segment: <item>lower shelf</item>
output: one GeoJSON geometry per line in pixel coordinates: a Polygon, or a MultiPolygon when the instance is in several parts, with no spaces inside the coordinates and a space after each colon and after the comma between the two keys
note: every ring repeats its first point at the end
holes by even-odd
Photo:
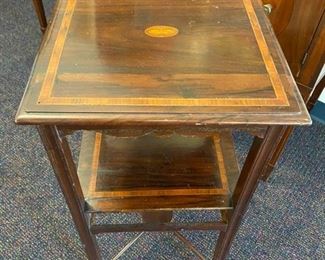
{"type": "Polygon", "coordinates": [[[78,170],[78,174],[87,205],[87,210],[93,212],[117,212],[153,210],[208,209],[226,209],[231,208],[231,195],[238,177],[238,170],[231,135],[223,133],[210,138],[174,135],[161,137],[152,135],[148,135],[135,138],[124,138],[105,135],[100,132],[90,131],[85,131],[83,135],[78,170]]]}

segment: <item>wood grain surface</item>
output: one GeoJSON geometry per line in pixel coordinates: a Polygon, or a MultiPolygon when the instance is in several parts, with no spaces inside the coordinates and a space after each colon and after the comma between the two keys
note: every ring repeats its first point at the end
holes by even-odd
{"type": "Polygon", "coordinates": [[[74,121],[74,116],[78,115],[79,123],[99,122],[101,117],[106,116],[106,124],[130,122],[126,115],[132,114],[132,118],[152,122],[152,113],[157,118],[165,118],[166,114],[171,115],[181,121],[189,113],[195,121],[201,121],[201,117],[220,124],[237,124],[250,123],[251,118],[257,123],[266,124],[265,117],[272,123],[278,123],[280,118],[284,121],[290,116],[289,124],[309,124],[309,118],[299,96],[294,82],[258,0],[167,1],[162,3],[151,0],[136,1],[70,0],[59,0],[53,21],[44,40],[34,67],[28,87],[17,118],[17,123],[53,123],[59,121],[63,124],[74,121]],[[156,26],[172,26],[178,30],[177,36],[169,37],[150,37],[145,32],[149,27],[156,26]],[[241,115],[234,120],[234,115],[241,115]]]}
{"type": "Polygon", "coordinates": [[[87,204],[92,210],[107,211],[123,210],[131,210],[135,208],[148,210],[157,208],[152,204],[154,200],[165,201],[162,205],[162,209],[178,208],[177,203],[185,202],[182,207],[186,208],[187,203],[190,208],[205,207],[210,208],[214,199],[219,198],[213,207],[230,207],[229,200],[238,176],[238,170],[231,136],[227,134],[216,135],[212,138],[198,137],[187,137],[176,135],[165,137],[160,137],[153,135],[146,135],[141,137],[123,138],[104,135],[100,132],[84,131],[82,145],[79,162],[78,173],[81,185],[87,204]],[[207,200],[208,207],[205,202],[201,205],[196,202],[207,200]],[[102,208],[95,208],[100,204],[102,208]]]}

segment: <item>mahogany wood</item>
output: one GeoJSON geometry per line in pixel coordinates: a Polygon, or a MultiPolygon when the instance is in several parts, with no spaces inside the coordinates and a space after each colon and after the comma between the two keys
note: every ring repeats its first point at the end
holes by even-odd
{"type": "Polygon", "coordinates": [[[78,174],[87,205],[87,211],[95,212],[147,210],[194,209],[209,208],[213,209],[224,208],[231,208],[231,202],[230,198],[239,175],[232,139],[229,133],[222,133],[211,138],[193,137],[184,137],[176,135],[159,137],[150,135],[140,137],[122,138],[106,136],[99,132],[84,132],[79,160],[78,174]]]}
{"type": "Polygon", "coordinates": [[[283,134],[282,134],[278,144],[273,148],[275,148],[273,152],[271,154],[269,162],[267,163],[262,171],[261,178],[263,181],[267,181],[273,170],[278,160],[283,152],[286,145],[295,127],[289,126],[284,129],[283,134]]]}
{"type": "Polygon", "coordinates": [[[275,32],[297,83],[300,91],[305,101],[307,100],[315,85],[317,79],[325,60],[325,2],[322,0],[308,1],[310,0],[299,0],[295,1],[291,0],[263,0],[263,3],[273,5],[272,13],[269,17],[275,32]]]}
{"type": "Polygon", "coordinates": [[[45,31],[47,27],[47,21],[46,17],[42,0],[33,0],[33,4],[35,9],[36,14],[37,14],[40,25],[40,30],[41,28],[42,33],[45,33],[45,31]]]}
{"type": "Polygon", "coordinates": [[[288,62],[294,77],[299,78],[303,68],[303,64],[302,63],[314,37],[322,17],[325,9],[325,1],[321,0],[263,0],[263,3],[267,4],[271,3],[274,7],[270,16],[269,17],[280,44],[288,62]]]}
{"type": "Polygon", "coordinates": [[[59,0],[54,15],[53,22],[38,55],[25,95],[15,121],[21,124],[59,124],[80,126],[95,125],[99,126],[146,125],[164,126],[169,125],[228,125],[309,124],[310,120],[299,95],[294,81],[287,67],[283,56],[258,0],[215,0],[207,2],[203,0],[189,2],[188,0],[158,2],[153,0],[113,2],[107,1],[59,0]],[[147,36],[144,32],[149,26],[163,24],[176,26],[180,32],[175,36],[167,38],[155,38],[147,36]]]}
{"type": "Polygon", "coordinates": [[[55,173],[58,181],[66,200],[81,240],[85,247],[86,252],[89,259],[100,259],[100,254],[94,237],[89,228],[89,221],[87,216],[84,211],[84,200],[80,191],[80,185],[76,176],[76,172],[73,161],[71,159],[71,152],[68,150],[65,138],[60,135],[56,127],[48,126],[39,126],[38,129],[39,133],[55,173]]]}
{"type": "MultiPolygon", "coordinates": [[[[319,74],[325,62],[325,1],[310,1],[304,0],[294,1],[272,0],[264,0],[265,3],[272,3],[274,9],[270,17],[274,29],[277,35],[288,62],[294,75],[300,91],[309,111],[312,109],[313,105],[321,93],[322,86],[315,86],[319,74]]],[[[285,147],[291,135],[294,128],[288,125],[279,143],[270,158],[271,158],[267,165],[264,169],[262,175],[262,180],[267,180],[275,166],[285,147]]]]}
{"type": "Polygon", "coordinates": [[[305,61],[302,67],[298,79],[297,77],[298,86],[301,85],[305,86],[308,90],[303,92],[301,86],[300,89],[303,95],[305,102],[309,97],[315,87],[318,77],[325,62],[325,8],[324,6],[322,16],[315,33],[306,55],[305,61]]]}
{"type": "Polygon", "coordinates": [[[173,216],[173,212],[171,211],[144,211],[146,212],[141,212],[142,221],[145,223],[166,223],[171,222],[173,216]]]}
{"type": "MultiPolygon", "coordinates": [[[[266,181],[270,176],[278,160],[283,152],[286,145],[295,127],[291,126],[287,126],[289,127],[286,127],[284,132],[278,145],[276,146],[274,151],[270,158],[272,158],[270,160],[266,165],[261,175],[263,180],[266,181]]],[[[325,76],[316,86],[313,90],[309,98],[307,99],[306,104],[309,111],[311,111],[319,97],[324,89],[325,85],[325,76]]]]}
{"type": "Polygon", "coordinates": [[[117,224],[91,225],[91,232],[94,234],[106,233],[125,232],[139,232],[144,231],[149,232],[166,231],[164,232],[171,231],[194,230],[208,231],[209,230],[218,230],[225,231],[227,226],[225,223],[219,222],[207,222],[203,223],[192,223],[188,224],[176,223],[148,223],[126,224],[117,224]]]}
{"type": "Polygon", "coordinates": [[[97,0],[58,0],[52,22],[45,35],[16,118],[17,124],[36,124],[81,238],[89,259],[101,259],[95,240],[95,234],[103,232],[134,231],[166,231],[190,228],[186,225],[169,222],[173,209],[221,209],[222,222],[194,224],[193,229],[217,229],[221,230],[213,259],[224,259],[271,151],[280,138],[284,125],[309,125],[311,121],[287,64],[259,0],[180,0],[176,1],[136,0],[115,1],[97,0]],[[238,182],[238,170],[231,139],[226,130],[235,128],[248,129],[252,127],[258,135],[248,156],[238,182]],[[90,218],[92,212],[132,211],[142,212],[145,223],[126,225],[93,225],[90,218]],[[65,135],[76,129],[92,129],[91,141],[83,141],[77,173],[65,135]],[[146,33],[153,26],[161,26],[151,31],[154,37],[146,33]],[[146,136],[151,128],[157,137],[146,136]],[[174,132],[186,135],[175,138],[174,132]],[[110,178],[108,168],[115,177],[110,178]],[[110,138],[107,134],[117,135],[110,138]],[[268,129],[265,135],[262,129],[268,129]]]}
{"type": "Polygon", "coordinates": [[[249,201],[255,190],[262,170],[273,146],[281,136],[280,134],[283,128],[282,126],[271,126],[268,130],[264,139],[255,138],[254,142],[247,157],[244,165],[233,196],[234,209],[225,232],[220,232],[214,255],[214,259],[225,259],[235,234],[238,228],[243,215],[247,208],[249,201]]]}

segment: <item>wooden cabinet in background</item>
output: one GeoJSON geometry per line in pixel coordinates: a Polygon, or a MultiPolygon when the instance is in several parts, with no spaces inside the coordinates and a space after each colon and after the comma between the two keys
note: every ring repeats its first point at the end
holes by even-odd
{"type": "MultiPolygon", "coordinates": [[[[296,82],[309,110],[311,110],[317,99],[324,88],[325,82],[324,78],[315,88],[316,82],[325,61],[325,17],[324,13],[325,7],[325,0],[262,0],[263,4],[265,5],[266,11],[270,11],[269,18],[282,49],[286,57],[288,63],[295,78],[296,82]]],[[[293,130],[293,127],[287,127],[277,147],[273,153],[267,167],[263,172],[262,177],[265,181],[272,171],[286,144],[293,130]]]]}
{"type": "Polygon", "coordinates": [[[271,23],[287,60],[301,92],[305,100],[307,99],[314,86],[320,71],[324,63],[325,37],[324,24],[324,20],[325,0],[263,0],[263,3],[272,5],[272,11],[269,16],[271,23]]]}

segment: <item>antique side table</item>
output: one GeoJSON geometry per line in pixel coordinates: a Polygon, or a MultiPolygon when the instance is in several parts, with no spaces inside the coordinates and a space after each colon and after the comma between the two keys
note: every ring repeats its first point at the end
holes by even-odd
{"type": "Polygon", "coordinates": [[[96,0],[59,0],[56,5],[52,22],[47,30],[33,68],[31,76],[16,118],[18,124],[37,125],[42,140],[84,246],[89,259],[100,259],[100,252],[97,247],[95,235],[103,232],[154,231],[174,231],[177,236],[188,245],[199,258],[206,258],[186,242],[179,231],[184,230],[219,230],[219,236],[212,259],[224,259],[258,181],[261,171],[269,159],[269,155],[281,136],[285,125],[309,125],[311,121],[259,0],[181,0],[177,1],[135,0],[116,1],[96,0]],[[205,223],[171,223],[172,211],[200,209],[220,210],[221,219],[205,223]],[[234,128],[250,132],[255,138],[240,174],[236,162],[231,133],[234,128]],[[126,224],[95,224],[92,216],[99,212],[138,212],[142,217],[142,223],[126,224]],[[78,130],[83,131],[78,163],[70,148],[69,135],[78,130]]]}

